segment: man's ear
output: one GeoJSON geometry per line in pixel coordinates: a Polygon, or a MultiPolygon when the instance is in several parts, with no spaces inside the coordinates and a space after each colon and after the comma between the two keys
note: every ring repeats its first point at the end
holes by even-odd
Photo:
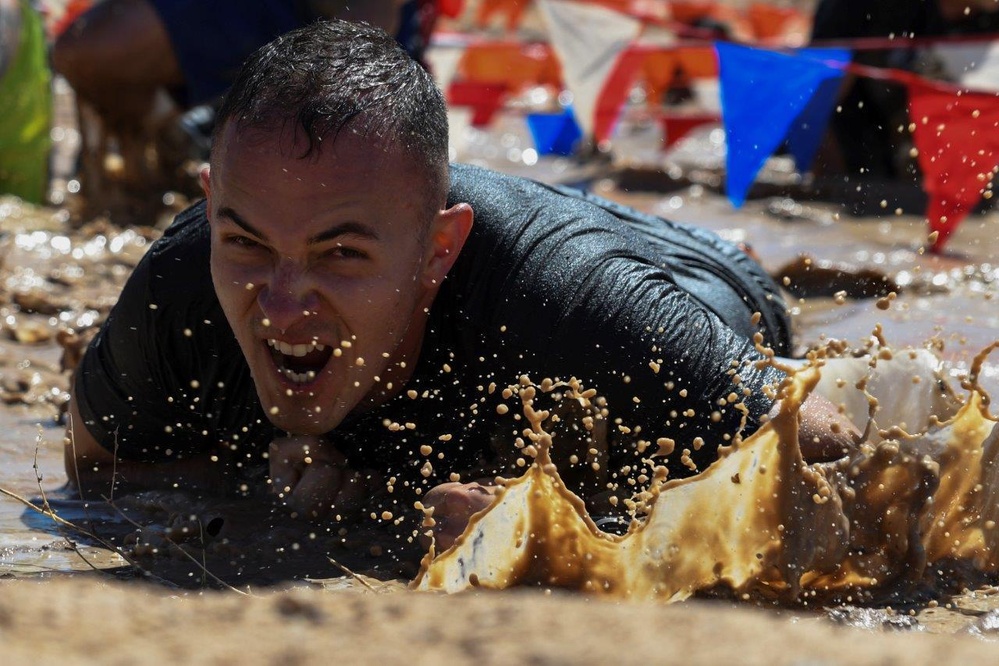
{"type": "Polygon", "coordinates": [[[429,232],[423,275],[424,286],[433,289],[439,285],[456,260],[472,228],[474,214],[470,204],[460,203],[438,212],[431,224],[429,232]]]}
{"type": "Polygon", "coordinates": [[[201,188],[206,198],[210,198],[210,166],[206,164],[199,170],[199,180],[201,188]]]}

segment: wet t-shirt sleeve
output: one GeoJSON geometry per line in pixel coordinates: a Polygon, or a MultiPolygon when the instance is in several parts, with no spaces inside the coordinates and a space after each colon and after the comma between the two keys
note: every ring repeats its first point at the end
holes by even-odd
{"type": "Polygon", "coordinates": [[[210,278],[207,225],[200,205],[180,216],[163,238],[156,242],[130,276],[114,308],[89,346],[75,378],[74,394],[86,427],[99,443],[122,458],[156,462],[209,452],[221,446],[237,451],[266,448],[271,429],[260,409],[247,368],[216,299],[210,278]]]}
{"type": "MultiPolygon", "coordinates": [[[[756,366],[761,357],[751,340],[723,323],[703,302],[678,285],[670,266],[656,249],[616,215],[581,198],[532,183],[458,169],[454,200],[473,200],[477,227],[458,273],[450,277],[462,319],[458,327],[470,352],[477,343],[494,352],[491,371],[500,385],[514,382],[519,373],[530,373],[532,380],[577,378],[606,398],[615,457],[620,464],[663,436],[677,441],[669,467],[685,475],[715,459],[715,451],[740,429],[743,417],[750,433],[773,404],[765,387],[778,384],[784,374],[772,368],[756,366]]],[[[769,304],[748,302],[735,316],[750,320],[754,310],[769,304]]],[[[699,295],[711,305],[711,293],[699,295]]]]}

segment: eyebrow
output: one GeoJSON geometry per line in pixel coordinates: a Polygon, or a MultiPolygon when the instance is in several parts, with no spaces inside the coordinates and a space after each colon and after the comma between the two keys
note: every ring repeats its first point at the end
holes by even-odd
{"type": "MultiPolygon", "coordinates": [[[[353,221],[347,221],[335,225],[310,237],[307,241],[309,245],[324,243],[345,235],[352,235],[373,240],[378,240],[379,236],[376,231],[361,223],[353,221]]],[[[228,219],[248,233],[262,240],[269,242],[268,236],[243,219],[232,207],[224,206],[218,210],[218,217],[228,219]]]]}

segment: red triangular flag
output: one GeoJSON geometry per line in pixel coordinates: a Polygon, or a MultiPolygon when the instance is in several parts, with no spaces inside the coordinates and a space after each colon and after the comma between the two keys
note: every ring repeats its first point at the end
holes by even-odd
{"type": "Polygon", "coordinates": [[[938,252],[965,216],[976,206],[989,183],[999,162],[999,97],[994,94],[947,90],[916,82],[908,84],[910,117],[914,127],[913,136],[923,177],[923,188],[929,198],[927,215],[931,232],[938,232],[930,250],[938,252]]]}
{"type": "Polygon", "coordinates": [[[596,101],[596,108],[594,112],[594,138],[598,143],[609,139],[623,107],[647,56],[646,52],[631,47],[619,54],[611,73],[604,82],[596,101]]]}
{"type": "Polygon", "coordinates": [[[453,80],[448,87],[447,98],[449,104],[456,107],[461,106],[472,107],[473,113],[470,124],[475,127],[482,127],[488,125],[494,116],[503,105],[508,89],[504,83],[481,82],[460,80],[453,80]]]}

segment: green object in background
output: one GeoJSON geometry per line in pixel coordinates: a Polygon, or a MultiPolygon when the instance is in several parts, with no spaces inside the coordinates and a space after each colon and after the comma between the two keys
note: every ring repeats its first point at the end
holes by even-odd
{"type": "MultiPolygon", "coordinates": [[[[48,187],[48,164],[51,145],[50,132],[52,116],[51,76],[41,18],[27,0],[19,0],[19,30],[16,34],[17,46],[10,61],[5,67],[0,53],[0,194],[13,194],[31,203],[44,203],[48,187]]],[[[6,45],[0,43],[0,51],[6,45]]]]}

